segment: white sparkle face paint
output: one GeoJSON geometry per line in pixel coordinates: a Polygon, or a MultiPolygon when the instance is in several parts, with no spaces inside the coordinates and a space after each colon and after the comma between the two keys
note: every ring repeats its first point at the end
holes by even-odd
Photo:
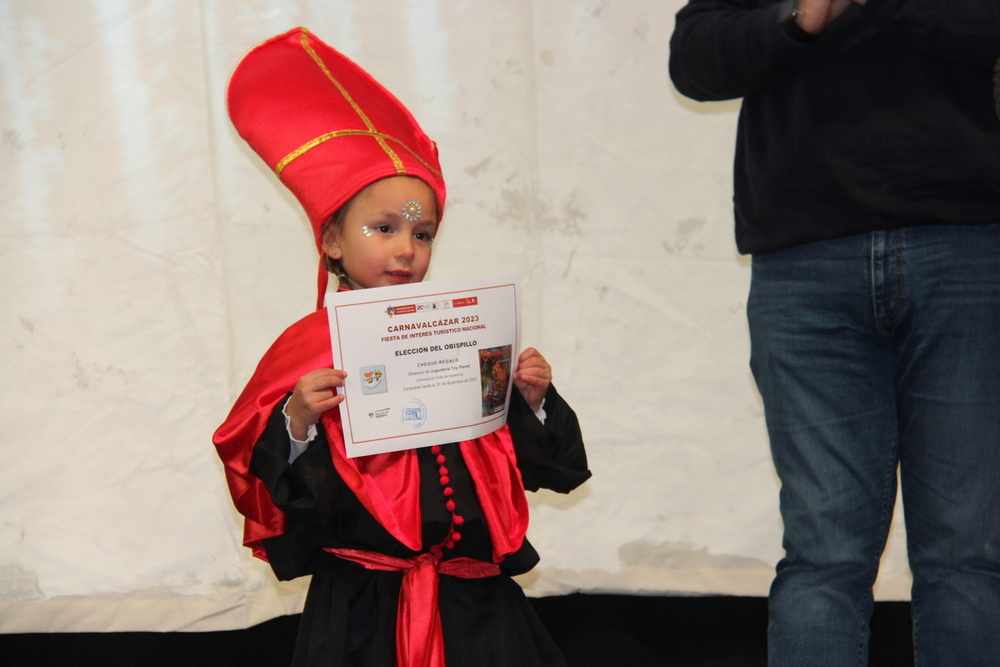
{"type": "Polygon", "coordinates": [[[417,200],[412,199],[405,201],[402,207],[402,216],[411,222],[417,221],[420,217],[422,213],[422,206],[417,200]]]}
{"type": "Polygon", "coordinates": [[[371,237],[373,234],[373,232],[369,226],[370,225],[364,225],[362,228],[362,233],[367,237],[371,237]]]}

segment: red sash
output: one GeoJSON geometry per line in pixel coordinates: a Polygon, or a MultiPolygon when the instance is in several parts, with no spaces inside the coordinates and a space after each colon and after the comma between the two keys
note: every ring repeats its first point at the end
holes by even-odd
{"type": "Polygon", "coordinates": [[[370,570],[404,571],[397,610],[396,639],[397,658],[396,663],[398,667],[445,667],[444,645],[438,600],[438,574],[463,578],[480,578],[500,575],[500,569],[498,565],[464,557],[441,561],[425,552],[412,559],[401,559],[374,552],[357,550],[329,548],[325,550],[370,570]]]}

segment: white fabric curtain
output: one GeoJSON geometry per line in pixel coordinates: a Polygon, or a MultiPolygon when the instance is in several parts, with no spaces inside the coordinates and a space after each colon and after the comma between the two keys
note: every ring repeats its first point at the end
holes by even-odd
{"type": "MultiPolygon", "coordinates": [[[[533,494],[530,538],[543,556],[540,567],[520,580],[530,595],[590,592],[765,595],[780,550],[777,481],[770,462],[760,402],[750,377],[744,311],[750,261],[737,255],[732,238],[731,163],[739,102],[699,105],[679,97],[667,77],[668,41],[681,0],[658,3],[586,0],[0,0],[0,359],[0,632],[232,629],[300,610],[305,583],[281,584],[240,545],[242,529],[209,438],[274,337],[313,308],[317,259],[305,215],[229,125],[224,105],[226,79],[243,52],[268,37],[300,24],[357,61],[405,102],[439,146],[451,195],[430,278],[518,270],[524,291],[524,343],[540,348],[555,368],[555,384],[580,415],[594,477],[573,495],[533,494]]],[[[905,599],[909,582],[899,529],[894,529],[877,595],[905,599]]]]}

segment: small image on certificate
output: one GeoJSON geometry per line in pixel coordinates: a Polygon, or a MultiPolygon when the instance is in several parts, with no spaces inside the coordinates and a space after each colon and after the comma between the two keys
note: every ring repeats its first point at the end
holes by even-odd
{"type": "Polygon", "coordinates": [[[386,378],[386,370],[384,365],[380,364],[374,366],[360,367],[359,372],[361,380],[361,389],[363,395],[370,395],[380,393],[384,393],[388,391],[388,386],[386,378]]]}
{"type": "Polygon", "coordinates": [[[498,413],[504,409],[507,398],[511,368],[511,354],[512,350],[510,344],[478,350],[480,375],[482,390],[482,416],[486,417],[498,413]]]}

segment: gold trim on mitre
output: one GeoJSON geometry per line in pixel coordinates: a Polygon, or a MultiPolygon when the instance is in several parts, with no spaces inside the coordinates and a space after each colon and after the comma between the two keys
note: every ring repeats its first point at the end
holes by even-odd
{"type": "MultiPolygon", "coordinates": [[[[424,160],[420,155],[396,138],[380,132],[364,130],[340,130],[323,135],[307,142],[284,157],[274,168],[274,173],[279,177],[286,166],[292,161],[314,148],[332,139],[347,136],[371,136],[385,146],[390,155],[394,156],[394,163],[400,159],[390,150],[385,142],[387,140],[392,141],[409,153],[426,168],[438,177],[443,177],[440,171],[436,169],[424,160]]],[[[407,174],[400,160],[397,167],[400,174],[407,174]]]]}
{"type": "MultiPolygon", "coordinates": [[[[399,157],[389,146],[385,140],[385,136],[378,133],[374,125],[357,103],[353,99],[347,90],[335,79],[322,60],[308,42],[309,31],[302,27],[300,37],[300,44],[326,76],[335,86],[344,98],[354,110],[368,129],[371,136],[373,136],[391,160],[399,174],[406,174],[405,168],[399,157]]],[[[309,150],[300,148],[301,152],[295,158],[309,150]]]]}

